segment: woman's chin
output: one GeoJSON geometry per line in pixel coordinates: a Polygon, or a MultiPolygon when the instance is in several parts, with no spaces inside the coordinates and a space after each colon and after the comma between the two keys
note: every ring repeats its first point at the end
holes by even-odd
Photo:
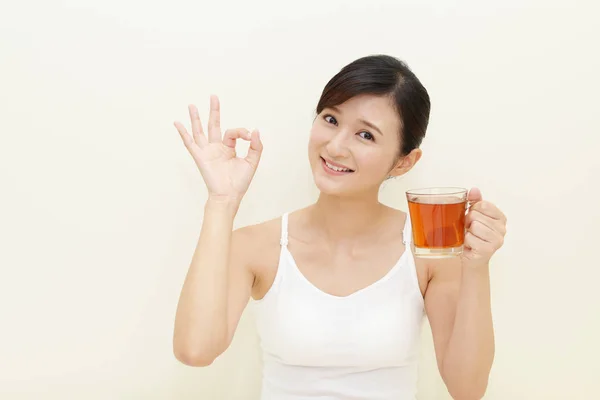
{"type": "MultiPolygon", "coordinates": [[[[353,198],[366,196],[369,197],[373,194],[378,197],[380,184],[374,183],[369,185],[359,181],[350,179],[337,179],[337,177],[332,178],[327,175],[322,175],[321,173],[313,174],[313,180],[317,188],[321,194],[339,197],[344,197],[353,198]]],[[[350,177],[342,177],[345,178],[352,178],[350,177]]]]}
{"type": "Polygon", "coordinates": [[[316,174],[312,177],[314,178],[314,182],[318,190],[323,194],[334,196],[344,196],[351,195],[354,191],[352,185],[347,182],[341,182],[326,176],[316,174]]]}

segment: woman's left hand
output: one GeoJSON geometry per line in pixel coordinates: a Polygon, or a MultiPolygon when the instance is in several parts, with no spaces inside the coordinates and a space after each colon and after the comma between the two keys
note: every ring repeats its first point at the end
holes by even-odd
{"type": "Polygon", "coordinates": [[[503,245],[506,232],[506,218],[500,209],[490,202],[483,200],[480,190],[477,188],[473,188],[468,192],[469,209],[466,215],[465,224],[466,232],[464,242],[464,248],[461,257],[464,265],[475,267],[488,265],[490,259],[495,252],[503,245]]]}

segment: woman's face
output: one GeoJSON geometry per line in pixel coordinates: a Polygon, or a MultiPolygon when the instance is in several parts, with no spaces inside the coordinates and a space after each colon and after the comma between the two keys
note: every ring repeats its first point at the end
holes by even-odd
{"type": "Polygon", "coordinates": [[[324,109],[315,119],[311,132],[309,143],[309,159],[316,185],[321,192],[334,195],[350,195],[354,196],[374,190],[378,190],[382,182],[387,178],[398,159],[400,144],[399,135],[401,122],[389,96],[359,95],[335,107],[324,109]]]}

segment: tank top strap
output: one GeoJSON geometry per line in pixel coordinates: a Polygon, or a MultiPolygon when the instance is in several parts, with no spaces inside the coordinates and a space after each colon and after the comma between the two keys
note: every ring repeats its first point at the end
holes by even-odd
{"type": "Polygon", "coordinates": [[[411,213],[407,212],[405,225],[403,231],[403,243],[406,247],[406,245],[410,245],[412,242],[412,227],[411,223],[410,214],[411,213]]]}
{"type": "Polygon", "coordinates": [[[288,213],[284,213],[282,217],[281,228],[281,237],[280,242],[281,246],[287,246],[288,244],[288,213]]]}

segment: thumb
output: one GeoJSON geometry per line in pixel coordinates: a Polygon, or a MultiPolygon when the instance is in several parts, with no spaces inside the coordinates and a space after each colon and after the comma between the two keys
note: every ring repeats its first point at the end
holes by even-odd
{"type": "Polygon", "coordinates": [[[258,165],[263,148],[263,145],[260,139],[260,134],[258,130],[253,130],[251,134],[250,146],[247,154],[246,159],[255,169],[258,165]]]}
{"type": "Polygon", "coordinates": [[[475,187],[471,189],[468,194],[467,199],[471,204],[479,201],[483,200],[481,192],[478,188],[475,187]]]}

